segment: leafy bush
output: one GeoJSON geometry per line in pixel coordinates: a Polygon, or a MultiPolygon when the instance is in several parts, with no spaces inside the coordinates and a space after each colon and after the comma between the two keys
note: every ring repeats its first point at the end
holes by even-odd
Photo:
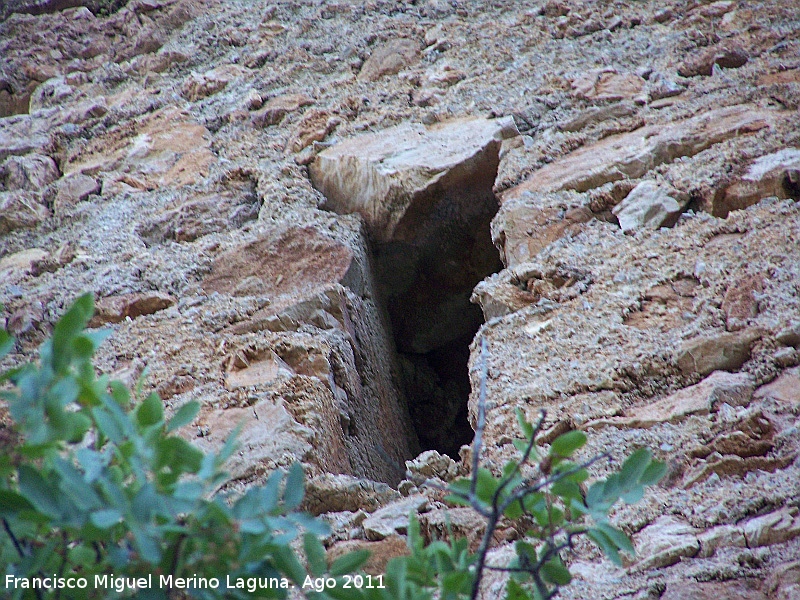
{"type": "MultiPolygon", "coordinates": [[[[13,453],[0,456],[0,516],[5,533],[0,544],[0,563],[6,567],[3,576],[51,578],[49,583],[77,585],[81,577],[89,583],[85,589],[32,590],[7,585],[11,598],[46,597],[74,598],[115,597],[117,580],[106,577],[97,590],[95,576],[138,577],[154,576],[151,589],[139,589],[140,599],[187,595],[199,598],[232,597],[284,597],[287,589],[262,589],[249,593],[247,587],[255,576],[302,584],[307,572],[289,545],[302,527],[313,535],[326,533],[326,526],[297,510],[303,496],[303,472],[297,464],[288,473],[274,472],[263,487],[254,487],[236,499],[215,491],[226,480],[221,467],[234,448],[232,438],[219,454],[204,454],[173,432],[193,419],[199,407],[195,402],[182,406],[168,422],[164,417],[161,399],[153,393],[134,406],[130,392],[120,383],[96,375],[90,358],[105,334],[83,332],[94,309],[91,295],[82,296],[56,324],[52,338],[42,345],[39,364],[29,364],[0,375],[15,387],[2,393],[23,440],[13,453]],[[227,582],[244,584],[244,589],[226,589],[227,582]],[[218,578],[217,586],[196,580],[218,578]],[[184,584],[206,586],[178,591],[184,584]]],[[[0,335],[0,356],[10,349],[12,341],[4,330],[0,335]]],[[[350,558],[345,566],[356,568],[360,562],[350,558]]]]}
{"type": "MultiPolygon", "coordinates": [[[[202,598],[286,597],[290,584],[321,600],[405,600],[477,598],[486,569],[508,572],[507,600],[552,599],[572,578],[562,559],[578,536],[588,536],[617,564],[620,551],[634,552],[629,538],[608,523],[608,512],[618,500],[635,503],[666,471],[645,449],[635,451],[618,472],[586,487],[589,465],[603,457],[575,463],[573,456],[586,442],[585,434],[574,430],[554,439],[547,454],[540,457],[535,442],[544,421],[543,412],[535,426],[516,412],[524,438],[513,442],[522,456],[509,462],[499,475],[479,466],[485,418],[486,346],[482,345],[483,368],[471,476],[449,485],[451,503],[470,506],[486,520],[486,529],[477,553],[470,553],[465,538],[424,544],[417,519],[411,515],[408,534],[409,555],[391,560],[384,577],[351,576],[369,556],[365,551],[349,553],[329,565],[320,536],[327,532],[324,524],[297,510],[303,498],[303,474],[300,466],[272,474],[264,485],[235,497],[218,490],[227,479],[221,467],[234,450],[233,435],[219,454],[204,454],[174,432],[194,419],[199,405],[189,402],[165,421],[161,399],[153,393],[137,403],[123,384],[95,374],[91,357],[106,333],[84,331],[94,309],[91,295],[82,296],[56,324],[52,338],[41,346],[40,361],[0,374],[0,384],[11,383],[3,393],[21,440],[11,453],[0,454],[0,520],[6,536],[0,536],[0,565],[4,565],[3,582],[11,598],[202,598]],[[528,534],[515,544],[516,558],[510,565],[487,564],[487,552],[501,518],[524,524],[528,534]],[[36,578],[50,582],[46,590],[22,586],[36,578]],[[303,546],[303,558],[298,556],[293,547],[303,546]],[[145,578],[135,589],[131,578],[145,578]]],[[[0,358],[10,350],[14,340],[0,330],[0,358]]]]}
{"type": "Polygon", "coordinates": [[[421,538],[418,521],[411,515],[408,538],[410,556],[393,559],[387,567],[387,588],[363,590],[334,596],[343,600],[357,597],[366,600],[428,600],[435,597],[442,600],[477,599],[486,569],[510,573],[506,589],[506,600],[549,600],[558,594],[559,588],[570,583],[571,576],[563,561],[564,552],[573,548],[575,538],[585,535],[595,542],[614,563],[621,564],[620,550],[634,554],[632,543],[624,533],[609,523],[608,512],[620,499],[627,503],[637,502],[643,496],[645,487],[657,483],[666,472],[666,465],[653,460],[648,449],[638,449],[624,463],[619,471],[584,488],[589,476],[587,468],[603,455],[577,464],[572,457],[586,442],[586,435],[579,431],[569,431],[553,441],[547,455],[540,457],[535,445],[546,416],[543,410],[535,426],[526,420],[522,411],[517,408],[517,418],[524,437],[513,442],[522,457],[508,462],[499,476],[479,466],[486,407],[486,344],[482,340],[481,355],[483,367],[475,438],[473,444],[471,477],[455,481],[449,487],[449,501],[458,505],[470,506],[486,520],[487,525],[478,552],[471,554],[464,539],[434,542],[426,546],[421,538]],[[515,544],[516,557],[510,565],[487,564],[487,554],[501,517],[528,525],[526,537],[515,544]]]}

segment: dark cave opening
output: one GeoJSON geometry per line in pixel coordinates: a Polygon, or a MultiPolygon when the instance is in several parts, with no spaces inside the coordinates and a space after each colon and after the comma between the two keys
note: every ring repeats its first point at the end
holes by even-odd
{"type": "Polygon", "coordinates": [[[490,223],[499,208],[490,184],[449,188],[430,204],[424,214],[420,214],[390,242],[372,244],[376,282],[390,321],[393,338],[402,367],[402,385],[412,421],[422,450],[436,450],[458,460],[460,446],[471,443],[474,433],[468,421],[468,401],[471,389],[468,368],[471,341],[484,321],[480,307],[470,302],[471,292],[478,282],[503,268],[498,253],[491,240],[490,223]]]}

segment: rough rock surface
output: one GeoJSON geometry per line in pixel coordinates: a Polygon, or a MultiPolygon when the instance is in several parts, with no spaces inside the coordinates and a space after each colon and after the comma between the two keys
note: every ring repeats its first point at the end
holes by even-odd
{"type": "MultiPolygon", "coordinates": [[[[602,2],[598,1],[331,2],[11,0],[0,9],[0,320],[18,339],[3,368],[31,358],[70,302],[81,292],[92,291],[111,335],[99,349],[98,368],[131,385],[148,368],[147,387],[160,393],[168,413],[194,399],[203,410],[182,433],[205,449],[218,448],[240,422],[242,449],[231,462],[232,486],[246,486],[299,459],[309,476],[307,508],[337,524],[329,543],[371,544],[385,558],[402,551],[402,510],[419,509],[427,536],[443,535],[447,520],[440,492],[418,480],[447,479],[470,468],[457,454],[474,425],[480,369],[475,335],[488,345],[486,465],[495,469],[511,456],[515,409],[549,411],[542,444],[572,428],[587,431],[586,457],[607,450],[616,464],[633,449],[647,445],[671,470],[638,505],[619,507],[611,518],[634,538],[640,554],[620,570],[583,544],[568,558],[576,578],[561,596],[589,600],[633,598],[795,599],[799,590],[800,406],[800,204],[800,14],[793,2],[762,0],[602,2]]],[[[451,522],[473,541],[481,523],[459,508],[451,522]]],[[[508,560],[516,531],[496,536],[491,560],[508,560]]],[[[495,572],[485,582],[484,599],[502,597],[505,575],[495,572]]]]}

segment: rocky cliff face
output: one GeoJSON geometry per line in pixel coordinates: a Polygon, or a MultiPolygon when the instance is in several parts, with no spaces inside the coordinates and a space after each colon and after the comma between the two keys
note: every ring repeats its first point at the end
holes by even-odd
{"type": "MultiPolygon", "coordinates": [[[[133,0],[115,13],[116,3],[16,1],[5,6],[0,34],[0,293],[6,327],[19,339],[9,364],[33,354],[67,304],[82,291],[94,291],[99,310],[93,324],[114,330],[100,354],[100,368],[131,384],[145,370],[169,411],[194,398],[204,409],[185,434],[205,449],[217,447],[242,422],[241,450],[230,465],[233,485],[244,485],[299,459],[311,478],[307,507],[335,525],[331,543],[366,545],[390,555],[409,509],[417,510],[428,536],[445,532],[441,497],[404,479],[409,474],[447,480],[466,468],[457,453],[472,437],[478,376],[475,336],[489,345],[487,465],[498,466],[511,455],[515,408],[549,411],[543,444],[576,427],[590,436],[586,456],[608,450],[615,461],[644,445],[670,465],[669,475],[639,506],[621,508],[612,518],[634,538],[638,556],[619,570],[585,547],[571,559],[576,579],[563,595],[576,598],[794,598],[800,585],[800,474],[798,424],[800,409],[800,207],[800,14],[792,3],[678,0],[667,2],[288,2],[133,0]]],[[[482,525],[467,509],[450,509],[452,530],[475,537],[482,525]]],[[[487,581],[486,598],[497,596],[503,581],[487,581]]]]}

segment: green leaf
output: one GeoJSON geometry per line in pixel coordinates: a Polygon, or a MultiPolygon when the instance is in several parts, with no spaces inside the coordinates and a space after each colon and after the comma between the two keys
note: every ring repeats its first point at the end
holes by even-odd
{"type": "MultiPolygon", "coordinates": [[[[514,439],[512,442],[514,446],[519,452],[524,454],[529,444],[529,441],[524,439],[514,439]]],[[[534,453],[532,451],[532,456],[534,453]]]]}
{"type": "Polygon", "coordinates": [[[532,437],[534,432],[534,428],[531,423],[527,422],[524,411],[520,408],[518,406],[515,410],[516,417],[521,430],[525,438],[529,441],[532,437]]]}
{"type": "Polygon", "coordinates": [[[137,422],[141,427],[145,427],[156,424],[162,421],[163,417],[163,404],[157,393],[153,392],[147,396],[143,402],[136,408],[136,416],[137,422]]]}
{"type": "Polygon", "coordinates": [[[407,532],[407,546],[412,553],[418,553],[423,551],[424,545],[424,541],[421,534],[421,529],[419,521],[415,513],[412,511],[409,515],[409,524],[407,532]]]}
{"type": "Polygon", "coordinates": [[[368,550],[357,550],[346,554],[334,560],[330,568],[330,575],[335,577],[354,572],[360,567],[369,559],[370,553],[368,550]]]}
{"type": "Polygon", "coordinates": [[[587,440],[586,434],[578,430],[572,430],[557,437],[551,445],[550,454],[566,458],[571,456],[574,452],[585,444],[587,440]]]}
{"type": "Polygon", "coordinates": [[[465,594],[469,592],[472,581],[472,575],[467,571],[456,570],[445,574],[442,578],[442,587],[447,597],[455,597],[456,594],[463,593],[465,594]]]}
{"type": "Polygon", "coordinates": [[[122,519],[122,515],[117,509],[101,509],[90,514],[89,518],[92,524],[100,529],[105,530],[117,524],[122,519]]]}
{"type": "Polygon", "coordinates": [[[277,546],[273,552],[273,558],[275,565],[281,572],[289,577],[296,585],[301,585],[306,575],[306,571],[296,557],[293,551],[287,544],[283,546],[277,546]]]}
{"type": "Polygon", "coordinates": [[[667,472],[668,468],[666,464],[658,461],[651,461],[640,478],[640,483],[645,486],[655,485],[659,481],[662,479],[667,472]]]}
{"type": "Polygon", "coordinates": [[[0,358],[9,352],[13,348],[14,342],[14,338],[4,329],[0,329],[0,358]]]}
{"type": "Polygon", "coordinates": [[[523,587],[513,579],[509,579],[506,586],[506,600],[531,600],[531,597],[523,587]]]}
{"type": "Polygon", "coordinates": [[[198,413],[200,409],[200,403],[191,400],[179,408],[170,420],[167,425],[166,431],[169,433],[178,429],[190,423],[198,413]]]}
{"type": "Polygon", "coordinates": [[[489,469],[479,467],[477,477],[476,495],[486,506],[490,506],[494,495],[500,484],[500,480],[493,475],[489,469]]]}
{"type": "Polygon", "coordinates": [[[57,498],[60,496],[57,484],[45,480],[40,474],[38,470],[26,465],[21,465],[18,469],[19,485],[20,490],[29,502],[42,514],[52,518],[58,518],[61,514],[61,508],[57,498]]]}
{"type": "Polygon", "coordinates": [[[568,570],[564,565],[560,558],[556,556],[549,561],[542,565],[542,577],[548,582],[555,585],[562,586],[568,585],[571,581],[571,575],[568,570]]]}
{"type": "Polygon", "coordinates": [[[22,510],[29,510],[35,507],[23,496],[13,491],[4,489],[0,489],[0,515],[5,516],[10,516],[22,510]]]}
{"type": "Polygon", "coordinates": [[[317,536],[311,533],[305,533],[303,540],[304,550],[311,574],[318,577],[326,573],[328,567],[325,549],[323,545],[317,537],[317,536]]]}
{"type": "Polygon", "coordinates": [[[91,419],[81,412],[67,414],[65,419],[66,431],[66,441],[75,444],[81,442],[92,425],[91,419]]]}
{"type": "Polygon", "coordinates": [[[615,543],[604,533],[598,529],[591,529],[587,532],[587,536],[595,542],[599,546],[612,562],[618,566],[622,566],[622,561],[615,543]]]}
{"type": "Polygon", "coordinates": [[[635,555],[635,550],[630,539],[621,531],[606,523],[597,523],[597,529],[603,532],[616,547],[627,552],[632,555],[635,555]]]}
{"type": "Polygon", "coordinates": [[[630,490],[639,484],[640,477],[642,476],[650,463],[651,457],[650,451],[642,447],[636,451],[627,458],[623,464],[620,474],[620,485],[623,491],[630,490]]]}
{"type": "Polygon", "coordinates": [[[70,363],[72,355],[72,342],[86,326],[94,311],[94,303],[93,296],[87,293],[78,298],[63,316],[59,319],[54,328],[52,339],[52,362],[55,372],[63,372],[70,363]]]}
{"type": "Polygon", "coordinates": [[[284,505],[288,510],[292,510],[298,507],[302,501],[304,494],[304,475],[302,467],[299,463],[294,463],[290,468],[287,477],[283,497],[284,505]]]}

